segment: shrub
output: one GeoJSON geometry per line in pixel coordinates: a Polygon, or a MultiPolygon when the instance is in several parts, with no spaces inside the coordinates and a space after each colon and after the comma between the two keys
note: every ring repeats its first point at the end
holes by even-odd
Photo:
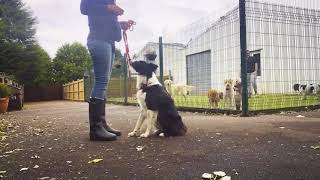
{"type": "Polygon", "coordinates": [[[11,89],[5,84],[0,84],[0,98],[4,98],[9,96],[11,92],[11,89]]]}

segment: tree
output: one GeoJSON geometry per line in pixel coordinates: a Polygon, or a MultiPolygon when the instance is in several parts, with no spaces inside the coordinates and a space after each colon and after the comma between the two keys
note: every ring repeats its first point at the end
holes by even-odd
{"type": "Polygon", "coordinates": [[[0,0],[0,71],[4,72],[7,74],[12,75],[21,83],[25,85],[35,85],[47,83],[45,74],[50,63],[50,58],[48,55],[37,43],[34,36],[36,31],[35,29],[36,19],[28,8],[27,9],[21,0],[0,0]]]}
{"type": "Polygon", "coordinates": [[[83,78],[84,73],[88,70],[91,69],[91,62],[89,53],[87,49],[81,44],[76,42],[72,44],[66,44],[59,48],[57,52],[56,56],[53,60],[53,74],[55,74],[55,81],[62,84],[71,81],[83,78]]]}
{"type": "Polygon", "coordinates": [[[1,23],[3,27],[2,32],[4,36],[4,40],[7,42],[14,42],[19,43],[25,45],[32,45],[36,42],[34,36],[36,32],[35,26],[36,22],[36,18],[34,17],[29,9],[25,7],[24,2],[23,4],[21,0],[1,0],[0,3],[0,11],[1,23]]]}

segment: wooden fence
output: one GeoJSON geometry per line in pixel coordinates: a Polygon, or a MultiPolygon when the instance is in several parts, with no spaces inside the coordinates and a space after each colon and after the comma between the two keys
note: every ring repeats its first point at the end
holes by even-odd
{"type": "Polygon", "coordinates": [[[84,101],[85,99],[84,82],[84,80],[82,79],[80,80],[71,82],[64,85],[63,86],[63,97],[65,100],[78,101],[84,101]]]}
{"type": "Polygon", "coordinates": [[[28,86],[24,87],[24,100],[25,102],[42,101],[61,100],[63,97],[63,93],[61,85],[57,85],[53,86],[38,86],[30,87],[28,86]]]}
{"type": "MultiPolygon", "coordinates": [[[[93,83],[90,79],[83,79],[75,81],[63,85],[63,100],[80,101],[86,101],[88,100],[88,96],[90,96],[93,83]]],[[[114,77],[110,79],[109,85],[107,93],[108,97],[113,98],[117,98],[126,96],[125,95],[125,82],[123,77],[114,77]]],[[[134,78],[129,78],[127,87],[128,89],[128,96],[130,97],[135,96],[136,92],[136,79],[134,78]]]]}

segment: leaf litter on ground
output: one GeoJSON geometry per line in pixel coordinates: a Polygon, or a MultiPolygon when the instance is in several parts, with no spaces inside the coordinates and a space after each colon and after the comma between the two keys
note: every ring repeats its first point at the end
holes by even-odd
{"type": "Polygon", "coordinates": [[[202,179],[207,180],[231,180],[231,177],[226,175],[226,173],[222,171],[215,171],[211,174],[212,173],[206,173],[202,174],[202,179]]]}
{"type": "Polygon", "coordinates": [[[309,147],[314,150],[316,150],[320,149],[320,145],[316,145],[309,147]]]}
{"type": "Polygon", "coordinates": [[[95,160],[91,160],[87,163],[92,164],[99,163],[103,161],[103,159],[93,159],[95,160]]]}
{"type": "Polygon", "coordinates": [[[20,171],[26,171],[30,168],[21,168],[20,171]]]}

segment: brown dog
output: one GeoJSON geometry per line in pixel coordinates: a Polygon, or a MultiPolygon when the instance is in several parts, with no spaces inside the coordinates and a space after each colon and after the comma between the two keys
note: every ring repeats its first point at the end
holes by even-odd
{"type": "Polygon", "coordinates": [[[214,89],[209,89],[208,91],[208,95],[209,103],[211,107],[218,107],[218,103],[219,103],[222,98],[223,100],[223,93],[218,91],[214,89]]]}

